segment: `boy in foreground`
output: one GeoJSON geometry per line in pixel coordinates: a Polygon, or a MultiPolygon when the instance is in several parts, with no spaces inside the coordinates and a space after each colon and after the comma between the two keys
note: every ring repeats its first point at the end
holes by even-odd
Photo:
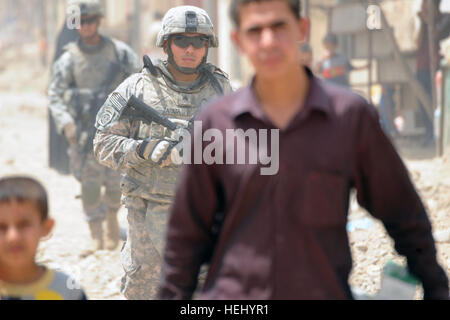
{"type": "Polygon", "coordinates": [[[0,179],[0,300],[87,300],[85,293],[72,279],[65,274],[48,268],[36,262],[35,257],[40,239],[49,235],[54,225],[54,220],[48,217],[48,208],[47,193],[41,184],[33,179],[25,177],[9,177],[0,179]]]}

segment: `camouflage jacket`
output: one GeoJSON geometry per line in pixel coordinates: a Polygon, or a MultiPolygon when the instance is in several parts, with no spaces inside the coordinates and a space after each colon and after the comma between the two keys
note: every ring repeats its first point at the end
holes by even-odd
{"type": "Polygon", "coordinates": [[[78,105],[85,105],[91,94],[97,90],[104,83],[107,76],[107,71],[112,63],[117,63],[121,70],[120,74],[116,76],[109,86],[106,90],[105,98],[112,90],[128,76],[138,71],[140,66],[140,62],[137,56],[131,48],[123,42],[110,38],[101,36],[101,40],[100,44],[94,47],[89,47],[82,44],[81,40],[70,43],[64,48],[64,52],[54,64],[52,70],[51,80],[48,91],[49,104],[50,112],[55,120],[56,128],[60,134],[67,124],[74,123],[78,112],[73,102],[73,98],[76,93],[79,98],[78,105]]]}
{"type": "Polygon", "coordinates": [[[164,137],[167,132],[161,125],[141,119],[126,117],[118,118],[124,106],[118,106],[114,97],[119,94],[127,101],[133,95],[141,99],[169,119],[190,120],[202,106],[213,99],[232,91],[227,75],[216,67],[210,64],[206,65],[207,71],[202,72],[199,78],[188,87],[177,85],[167,68],[167,61],[159,61],[154,65],[158,76],[153,76],[145,67],[141,73],[132,75],[119,86],[108,98],[97,116],[96,126],[97,132],[94,142],[94,152],[97,159],[100,163],[114,169],[123,171],[125,174],[121,184],[123,195],[142,198],[163,203],[170,203],[174,194],[175,184],[180,167],[175,165],[163,167],[141,158],[137,152],[138,145],[145,139],[158,140],[164,137]]]}

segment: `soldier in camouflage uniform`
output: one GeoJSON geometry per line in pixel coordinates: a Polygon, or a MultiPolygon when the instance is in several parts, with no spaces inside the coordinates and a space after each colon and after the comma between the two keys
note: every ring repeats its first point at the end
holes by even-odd
{"type": "Polygon", "coordinates": [[[168,212],[174,195],[176,179],[181,167],[172,162],[173,157],[169,156],[159,164],[164,155],[177,150],[170,147],[166,139],[171,133],[159,124],[130,116],[118,118],[126,106],[119,101],[127,101],[133,95],[141,99],[160,113],[174,122],[187,124],[195,115],[197,111],[209,101],[232,91],[227,75],[218,68],[206,62],[209,47],[217,47],[218,43],[210,18],[204,10],[193,6],[183,6],[170,9],[163,19],[162,28],[157,38],[157,46],[163,47],[168,60],[156,60],[154,65],[143,69],[141,73],[131,76],[110,95],[97,116],[96,126],[98,130],[94,142],[94,152],[100,163],[125,173],[121,185],[125,205],[128,210],[128,218],[129,226],[127,240],[122,249],[121,258],[125,273],[122,279],[121,291],[127,299],[151,299],[155,297],[159,283],[168,212]]]}
{"type": "Polygon", "coordinates": [[[54,64],[48,94],[50,102],[50,111],[55,121],[56,129],[66,137],[70,144],[71,169],[73,173],[81,183],[81,193],[83,208],[86,215],[91,233],[92,242],[90,247],[81,256],[85,256],[103,248],[111,250],[117,247],[120,237],[117,213],[120,207],[120,175],[115,171],[98,164],[93,154],[92,143],[96,130],[94,126],[96,114],[110,92],[119,84],[131,74],[137,72],[140,64],[137,55],[123,42],[100,35],[98,29],[103,10],[98,0],[76,0],[67,2],[69,6],[79,6],[81,15],[81,27],[77,30],[80,36],[76,42],[70,43],[64,48],[64,52],[54,64]],[[103,222],[106,219],[106,240],[103,236],[103,222]]]}

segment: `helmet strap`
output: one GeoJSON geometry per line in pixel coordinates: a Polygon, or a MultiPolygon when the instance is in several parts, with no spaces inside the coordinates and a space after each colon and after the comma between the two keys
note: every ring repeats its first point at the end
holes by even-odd
{"type": "Polygon", "coordinates": [[[197,68],[189,68],[178,66],[174,59],[172,48],[171,50],[170,38],[167,45],[168,55],[168,62],[178,71],[184,74],[195,74],[200,72],[200,71],[206,64],[209,49],[207,46],[205,55],[201,62],[197,68]]]}

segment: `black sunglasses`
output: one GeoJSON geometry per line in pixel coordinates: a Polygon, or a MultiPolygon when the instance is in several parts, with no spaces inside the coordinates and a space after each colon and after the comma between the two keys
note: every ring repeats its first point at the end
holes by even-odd
{"type": "Polygon", "coordinates": [[[208,38],[204,36],[195,36],[191,37],[183,35],[176,35],[172,36],[173,39],[173,43],[177,46],[181,48],[186,48],[191,44],[195,47],[193,48],[199,49],[205,46],[208,42],[208,38]]]}
{"type": "Polygon", "coordinates": [[[97,16],[93,16],[95,17],[87,18],[82,18],[80,22],[82,24],[80,25],[88,24],[92,24],[96,22],[98,18],[97,16]]]}

